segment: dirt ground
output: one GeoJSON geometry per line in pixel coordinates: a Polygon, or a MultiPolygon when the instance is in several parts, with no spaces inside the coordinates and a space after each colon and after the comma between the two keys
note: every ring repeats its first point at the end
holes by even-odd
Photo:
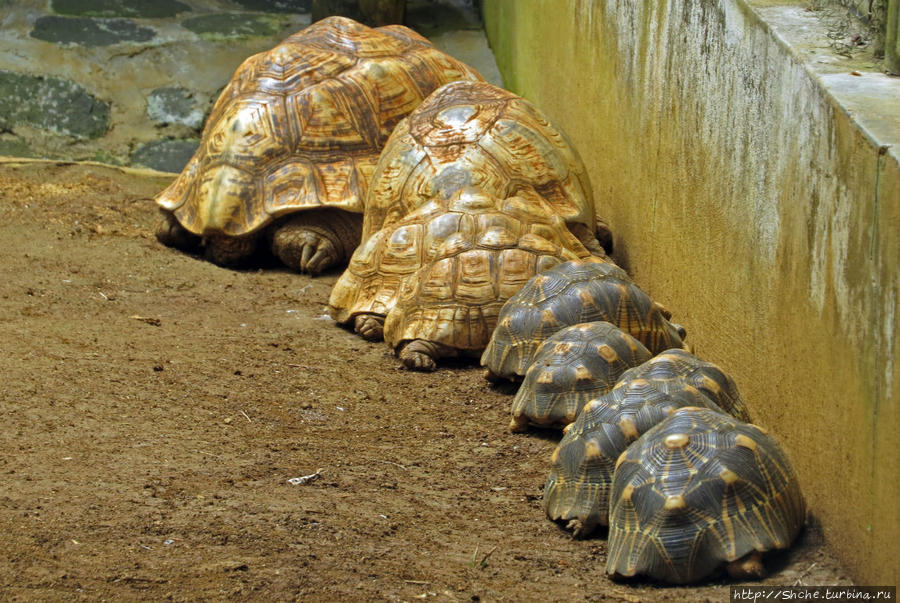
{"type": "MultiPolygon", "coordinates": [[[[728,601],[730,582],[719,580],[689,589],[615,583],[604,577],[605,539],[576,541],[543,516],[539,499],[556,439],[547,434],[512,435],[506,429],[512,392],[489,388],[475,365],[455,364],[426,375],[404,371],[385,344],[371,344],[337,327],[324,310],[336,273],[312,279],[271,266],[245,271],[228,270],[159,245],[151,234],[157,214],[151,199],[171,178],[140,176],[99,165],[0,162],[0,375],[0,600],[395,600],[490,601],[499,600],[728,601]],[[298,486],[287,480],[317,472],[321,478],[298,486]]],[[[847,574],[829,555],[816,528],[808,528],[792,551],[768,561],[775,573],[764,584],[850,584],[847,574]]]]}

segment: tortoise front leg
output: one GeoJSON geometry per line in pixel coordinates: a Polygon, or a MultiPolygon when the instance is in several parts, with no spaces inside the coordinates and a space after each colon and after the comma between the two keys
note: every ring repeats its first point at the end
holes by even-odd
{"type": "Polygon", "coordinates": [[[223,235],[211,235],[204,238],[205,249],[204,254],[208,260],[220,266],[230,267],[239,266],[251,257],[256,250],[258,236],[254,234],[238,237],[223,235]]]}
{"type": "Polygon", "coordinates": [[[405,367],[411,370],[426,371],[432,371],[436,369],[436,359],[444,357],[455,357],[459,354],[457,349],[439,343],[423,340],[412,340],[405,345],[399,352],[399,356],[405,367]]]}
{"type": "Polygon", "coordinates": [[[155,235],[158,241],[167,246],[186,251],[192,251],[199,247],[201,240],[199,236],[192,233],[182,226],[171,211],[161,210],[161,217],[156,226],[155,231],[155,235]]]}
{"type": "Polygon", "coordinates": [[[272,251],[289,267],[299,272],[318,274],[333,266],[346,263],[359,243],[362,229],[362,215],[330,208],[298,212],[275,227],[272,234],[272,251]]]}

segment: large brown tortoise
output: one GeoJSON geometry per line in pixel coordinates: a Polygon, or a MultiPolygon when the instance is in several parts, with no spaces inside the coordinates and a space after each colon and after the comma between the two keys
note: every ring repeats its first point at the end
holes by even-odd
{"type": "Polygon", "coordinates": [[[500,378],[515,379],[523,375],[530,365],[539,346],[550,336],[566,326],[585,322],[602,321],[610,322],[645,345],[652,355],[668,349],[684,347],[685,330],[667,319],[671,316],[664,307],[653,300],[633,282],[621,268],[609,262],[596,262],[589,259],[566,262],[532,278],[503,308],[498,319],[498,325],[481,359],[486,378],[493,381],[500,378]]]}
{"type": "Polygon", "coordinates": [[[372,29],[340,16],[320,20],[267,51],[248,58],[237,70],[215,104],[205,126],[200,146],[178,178],[155,199],[164,214],[156,233],[160,242],[188,250],[203,244],[207,258],[224,266],[236,264],[251,256],[260,241],[269,241],[274,253],[290,268],[315,273],[347,260],[359,242],[364,201],[379,153],[395,126],[439,86],[461,78],[480,80],[478,72],[434,48],[427,40],[406,27],[395,25],[372,29]]]}
{"type": "Polygon", "coordinates": [[[681,408],[648,431],[622,454],[616,464],[610,500],[608,555],[606,572],[614,577],[644,576],[669,583],[687,583],[707,578],[723,566],[732,576],[744,579],[763,576],[762,552],[789,547],[805,522],[805,504],[796,475],[783,450],[764,429],[710,409],[681,408]]]}
{"type": "Polygon", "coordinates": [[[553,334],[539,348],[512,403],[510,429],[515,432],[526,430],[529,425],[553,428],[571,424],[588,401],[611,390],[622,373],[649,360],[651,355],[647,348],[633,337],[607,322],[600,321],[569,326],[553,334]]]}
{"type": "Polygon", "coordinates": [[[435,198],[447,198],[462,188],[473,187],[499,198],[535,194],[541,197],[564,219],[573,233],[597,255],[605,255],[594,233],[597,229],[606,241],[609,233],[596,219],[592,190],[585,167],[569,139],[531,103],[512,93],[487,83],[471,81],[455,81],[441,87],[399,124],[387,142],[374,174],[366,205],[363,232],[364,239],[435,198]]]}
{"type": "Polygon", "coordinates": [[[551,457],[551,469],[543,491],[544,509],[550,519],[565,522],[575,538],[588,537],[598,525],[608,525],[608,504],[615,463],[630,444],[678,408],[689,406],[719,409],[707,392],[693,386],[683,377],[676,375],[642,377],[636,373],[654,361],[650,360],[639,367],[624,372],[611,390],[587,402],[575,421],[567,428],[564,436],[551,457]]]}
{"type": "Polygon", "coordinates": [[[370,339],[383,338],[395,348],[407,368],[433,370],[437,358],[467,354],[480,354],[492,332],[500,308],[533,274],[565,261],[591,254],[568,230],[562,218],[539,198],[515,197],[500,199],[479,191],[463,189],[447,199],[439,198],[427,203],[393,225],[385,227],[362,244],[354,254],[347,269],[335,285],[329,301],[329,313],[339,324],[351,324],[360,335],[370,339]]]}

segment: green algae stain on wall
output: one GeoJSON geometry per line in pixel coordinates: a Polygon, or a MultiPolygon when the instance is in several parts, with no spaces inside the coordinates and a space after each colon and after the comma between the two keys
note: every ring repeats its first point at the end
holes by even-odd
{"type": "Polygon", "coordinates": [[[226,41],[254,37],[262,37],[275,35],[281,28],[283,21],[278,16],[265,14],[249,15],[245,13],[218,13],[189,18],[181,22],[182,26],[195,33],[204,39],[212,41],[226,41]]]}

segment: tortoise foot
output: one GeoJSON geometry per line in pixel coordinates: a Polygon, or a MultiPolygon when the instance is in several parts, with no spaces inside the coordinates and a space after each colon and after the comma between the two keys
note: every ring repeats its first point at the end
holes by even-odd
{"type": "Polygon", "coordinates": [[[409,351],[401,352],[400,358],[406,368],[411,370],[424,371],[432,371],[436,370],[436,363],[434,359],[424,352],[409,351]]]}
{"type": "Polygon", "coordinates": [[[485,367],[483,371],[483,378],[490,383],[494,384],[498,383],[503,379],[489,368],[485,367]]]}
{"type": "Polygon", "coordinates": [[[286,266],[301,273],[318,274],[337,263],[340,259],[338,250],[331,238],[321,231],[298,227],[284,227],[276,230],[273,237],[272,250],[286,266]]]}
{"type": "Polygon", "coordinates": [[[726,571],[732,578],[739,579],[762,579],[765,575],[765,569],[762,562],[762,554],[758,551],[754,551],[726,565],[726,571]]]}
{"type": "Polygon", "coordinates": [[[354,328],[355,332],[365,339],[372,341],[378,341],[383,340],[383,333],[384,317],[371,314],[360,314],[355,319],[354,328]]]}
{"type": "Polygon", "coordinates": [[[595,532],[597,525],[597,520],[590,517],[582,519],[572,519],[567,523],[566,528],[572,531],[572,538],[579,540],[588,538],[595,532]]]}
{"type": "Polygon", "coordinates": [[[399,352],[399,356],[405,367],[411,370],[426,371],[432,371],[436,369],[436,359],[443,357],[453,357],[457,355],[457,350],[438,343],[422,340],[413,340],[403,347],[399,352]]]}
{"type": "Polygon", "coordinates": [[[163,211],[161,217],[156,226],[155,231],[155,235],[158,241],[167,246],[182,250],[191,250],[197,248],[201,241],[200,237],[190,232],[182,226],[171,212],[163,211]]]}
{"type": "Polygon", "coordinates": [[[511,420],[509,426],[510,431],[514,433],[521,433],[527,431],[530,423],[528,418],[523,415],[513,415],[511,420]]]}
{"type": "Polygon", "coordinates": [[[275,228],[272,237],[272,251],[286,265],[296,271],[313,275],[318,274],[332,267],[348,261],[360,239],[362,215],[332,209],[303,211],[275,228]]]}
{"type": "Polygon", "coordinates": [[[566,529],[571,531],[573,539],[579,539],[584,537],[584,526],[583,522],[579,519],[571,519],[566,525],[566,529]]]}

